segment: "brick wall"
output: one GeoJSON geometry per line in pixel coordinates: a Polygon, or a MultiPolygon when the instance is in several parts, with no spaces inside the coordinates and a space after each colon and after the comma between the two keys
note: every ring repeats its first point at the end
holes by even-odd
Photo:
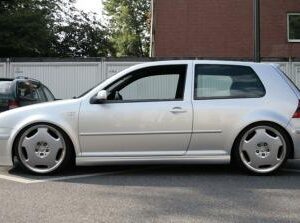
{"type": "MultiPolygon", "coordinates": [[[[155,43],[154,48],[155,56],[162,57],[193,57],[216,58],[236,58],[251,59],[253,56],[253,0],[154,0],[154,29],[155,33],[154,38],[155,43]]],[[[300,58],[300,43],[287,43],[287,12],[300,12],[300,0],[261,0],[261,42],[262,46],[261,56],[266,58],[283,57],[287,58],[291,56],[300,58]]]]}
{"type": "Polygon", "coordinates": [[[266,58],[271,57],[277,57],[282,58],[295,57],[300,58],[300,43],[289,43],[287,35],[287,12],[300,12],[300,0],[261,0],[261,56],[266,58]]]}

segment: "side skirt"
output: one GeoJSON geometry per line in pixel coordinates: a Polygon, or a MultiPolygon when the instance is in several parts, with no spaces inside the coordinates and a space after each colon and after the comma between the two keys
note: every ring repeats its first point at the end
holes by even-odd
{"type": "Polygon", "coordinates": [[[230,164],[230,155],[216,155],[212,156],[163,156],[141,157],[76,157],[76,165],[81,166],[105,165],[128,164],[230,164]]]}

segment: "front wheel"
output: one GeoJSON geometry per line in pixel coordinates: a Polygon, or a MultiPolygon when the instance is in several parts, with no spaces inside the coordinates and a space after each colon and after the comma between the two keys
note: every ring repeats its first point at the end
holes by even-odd
{"type": "Polygon", "coordinates": [[[271,124],[260,125],[252,126],[244,130],[240,135],[235,146],[234,151],[234,159],[239,166],[244,169],[256,174],[270,174],[274,172],[280,168],[286,161],[290,151],[291,146],[288,138],[285,132],[280,128],[275,125],[271,124]]]}
{"type": "Polygon", "coordinates": [[[22,131],[18,138],[17,138],[15,150],[16,155],[21,166],[32,173],[37,174],[50,174],[61,170],[67,166],[71,159],[71,154],[70,143],[67,137],[61,130],[54,126],[46,124],[37,124],[29,127],[22,131]]]}

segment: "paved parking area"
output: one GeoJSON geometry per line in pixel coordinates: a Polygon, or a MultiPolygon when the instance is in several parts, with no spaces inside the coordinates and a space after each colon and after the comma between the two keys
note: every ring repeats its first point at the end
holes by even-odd
{"type": "Polygon", "coordinates": [[[300,162],[290,162],[284,170],[274,176],[261,177],[246,175],[234,170],[228,166],[208,166],[204,165],[178,166],[127,166],[105,167],[93,167],[77,168],[73,171],[60,175],[44,177],[31,176],[17,169],[0,168],[0,197],[1,201],[0,216],[0,222],[135,222],[300,222],[300,162]]]}

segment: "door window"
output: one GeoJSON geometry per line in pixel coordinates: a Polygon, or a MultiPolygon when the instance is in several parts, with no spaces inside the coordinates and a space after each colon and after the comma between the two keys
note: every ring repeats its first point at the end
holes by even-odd
{"type": "Polygon", "coordinates": [[[194,98],[197,99],[224,98],[252,98],[263,97],[265,94],[265,89],[262,83],[252,68],[246,66],[228,65],[196,65],[195,72],[195,85],[194,98]]]}
{"type": "Polygon", "coordinates": [[[179,100],[183,100],[187,65],[173,65],[169,66],[159,66],[141,69],[127,75],[116,82],[106,89],[109,93],[108,99],[112,101],[122,102],[149,101],[179,100]]]}

